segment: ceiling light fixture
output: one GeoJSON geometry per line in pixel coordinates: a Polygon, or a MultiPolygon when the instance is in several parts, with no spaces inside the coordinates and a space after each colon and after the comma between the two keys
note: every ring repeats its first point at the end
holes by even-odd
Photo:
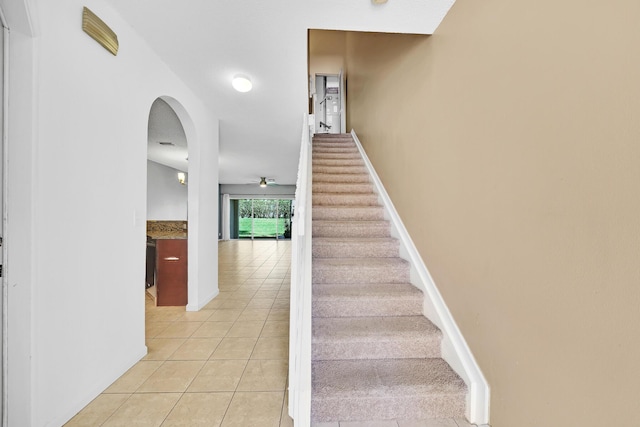
{"type": "Polygon", "coordinates": [[[383,4],[387,2],[387,0],[372,0],[372,2],[374,5],[378,5],[383,4]]]}
{"type": "Polygon", "coordinates": [[[186,180],[186,176],[184,172],[178,172],[178,182],[183,185],[185,185],[186,180]]]}
{"type": "Polygon", "coordinates": [[[232,81],[232,85],[234,89],[240,92],[247,92],[251,90],[252,88],[252,83],[250,79],[246,76],[241,74],[236,74],[238,75],[235,75],[232,81]]]}
{"type": "Polygon", "coordinates": [[[261,179],[259,185],[259,186],[263,188],[267,187],[266,177],[261,177],[261,179]]]}

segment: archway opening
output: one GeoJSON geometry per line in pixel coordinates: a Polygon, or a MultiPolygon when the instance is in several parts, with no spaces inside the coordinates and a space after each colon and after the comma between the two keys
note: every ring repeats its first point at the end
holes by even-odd
{"type": "Polygon", "coordinates": [[[151,106],[148,125],[147,160],[147,247],[145,287],[148,304],[164,306],[186,306],[188,302],[188,197],[188,146],[186,133],[181,120],[172,106],[162,98],[157,98],[151,106]]]}

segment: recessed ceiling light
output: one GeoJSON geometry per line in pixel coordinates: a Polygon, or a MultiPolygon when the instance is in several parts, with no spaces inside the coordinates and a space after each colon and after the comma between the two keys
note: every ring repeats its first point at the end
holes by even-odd
{"type": "Polygon", "coordinates": [[[240,92],[247,92],[251,90],[252,88],[252,83],[250,79],[246,76],[241,74],[238,74],[233,77],[232,85],[234,89],[240,92]]]}

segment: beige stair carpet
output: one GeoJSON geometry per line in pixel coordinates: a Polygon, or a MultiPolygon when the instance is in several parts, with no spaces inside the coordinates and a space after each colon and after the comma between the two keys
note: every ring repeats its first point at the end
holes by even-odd
{"type": "Polygon", "coordinates": [[[464,418],[467,391],[465,384],[440,356],[442,335],[439,329],[422,315],[423,294],[409,282],[410,264],[399,257],[399,242],[390,236],[390,227],[357,147],[349,134],[317,135],[313,138],[313,170],[312,197],[313,201],[312,246],[313,255],[312,354],[312,421],[318,422],[396,419],[464,418]]]}

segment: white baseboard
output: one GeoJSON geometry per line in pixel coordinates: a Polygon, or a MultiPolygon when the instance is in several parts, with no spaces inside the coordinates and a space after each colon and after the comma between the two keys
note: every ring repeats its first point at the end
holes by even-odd
{"type": "Polygon", "coordinates": [[[199,304],[195,305],[196,304],[187,304],[186,309],[186,311],[198,311],[200,310],[215,298],[219,293],[219,289],[215,288],[217,289],[205,298],[201,300],[199,300],[199,304]]]}
{"type": "Polygon", "coordinates": [[[74,404],[71,409],[64,414],[52,420],[46,424],[46,427],[58,427],[65,424],[99,395],[133,366],[141,360],[146,355],[148,351],[146,346],[142,346],[142,348],[133,354],[126,363],[125,363],[113,370],[111,375],[106,379],[95,386],[85,394],[85,396],[74,404]]]}

